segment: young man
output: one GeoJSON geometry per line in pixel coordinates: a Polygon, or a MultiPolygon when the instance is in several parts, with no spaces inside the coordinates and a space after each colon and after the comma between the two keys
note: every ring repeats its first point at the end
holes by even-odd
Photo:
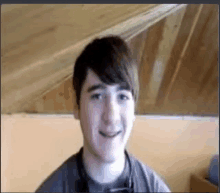
{"type": "Polygon", "coordinates": [[[74,105],[74,115],[80,122],[84,140],[83,148],[76,154],[71,157],[66,161],[38,188],[37,192],[170,192],[169,188],[155,172],[132,156],[125,150],[125,147],[131,132],[135,118],[135,107],[138,97],[139,88],[137,67],[125,42],[120,38],[116,36],[111,36],[100,39],[96,39],[88,45],[77,59],[75,64],[73,78],[73,86],[76,96],[76,105],[74,105]]]}

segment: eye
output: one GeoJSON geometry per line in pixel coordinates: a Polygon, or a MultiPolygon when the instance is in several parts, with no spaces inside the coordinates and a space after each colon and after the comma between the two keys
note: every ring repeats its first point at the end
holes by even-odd
{"type": "Polygon", "coordinates": [[[120,100],[129,100],[129,99],[126,95],[122,94],[120,94],[119,97],[120,100]]]}
{"type": "Polygon", "coordinates": [[[94,100],[98,100],[102,99],[102,95],[100,94],[95,94],[91,96],[91,99],[94,100]]]}

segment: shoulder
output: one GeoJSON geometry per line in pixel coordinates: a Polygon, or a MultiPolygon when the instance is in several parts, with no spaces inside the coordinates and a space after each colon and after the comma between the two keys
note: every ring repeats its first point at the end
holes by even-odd
{"type": "Polygon", "coordinates": [[[70,169],[74,172],[72,173],[77,172],[76,169],[76,155],[74,155],[69,158],[57,169],[48,177],[44,180],[44,182],[40,185],[36,191],[37,192],[66,192],[64,191],[67,181],[68,172],[70,169]]]}
{"type": "Polygon", "coordinates": [[[133,162],[134,166],[134,171],[138,177],[142,182],[142,184],[147,184],[148,188],[150,192],[171,192],[170,189],[164,181],[165,181],[162,177],[158,175],[155,171],[146,164],[140,161],[132,155],[130,155],[131,158],[133,162]]]}

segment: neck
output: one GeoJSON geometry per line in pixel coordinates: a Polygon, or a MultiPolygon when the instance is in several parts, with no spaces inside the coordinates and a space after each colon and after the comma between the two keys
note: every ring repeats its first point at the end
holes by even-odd
{"type": "Polygon", "coordinates": [[[99,183],[110,183],[115,181],[122,173],[124,169],[125,163],[125,154],[124,154],[116,160],[112,162],[105,162],[93,154],[84,146],[83,151],[83,162],[86,172],[88,173],[91,178],[99,183]]]}

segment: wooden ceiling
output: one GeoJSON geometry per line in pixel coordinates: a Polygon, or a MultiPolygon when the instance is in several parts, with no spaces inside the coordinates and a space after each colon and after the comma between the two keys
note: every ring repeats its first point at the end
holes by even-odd
{"type": "Polygon", "coordinates": [[[163,114],[218,115],[218,5],[168,5],[164,4],[132,5],[108,5],[14,5],[2,6],[1,12],[2,20],[2,42],[1,47],[2,57],[2,113],[28,112],[33,113],[72,113],[73,101],[71,79],[74,62],[77,56],[88,42],[97,37],[113,34],[119,35],[125,39],[131,48],[139,66],[140,84],[140,97],[136,112],[138,114],[163,114]]]}
{"type": "Polygon", "coordinates": [[[143,49],[140,65],[140,78],[141,86],[140,99],[138,109],[138,114],[178,114],[201,115],[218,115],[218,32],[218,5],[190,5],[183,9],[163,19],[146,31],[146,38],[144,38],[145,46],[143,49]]]}

